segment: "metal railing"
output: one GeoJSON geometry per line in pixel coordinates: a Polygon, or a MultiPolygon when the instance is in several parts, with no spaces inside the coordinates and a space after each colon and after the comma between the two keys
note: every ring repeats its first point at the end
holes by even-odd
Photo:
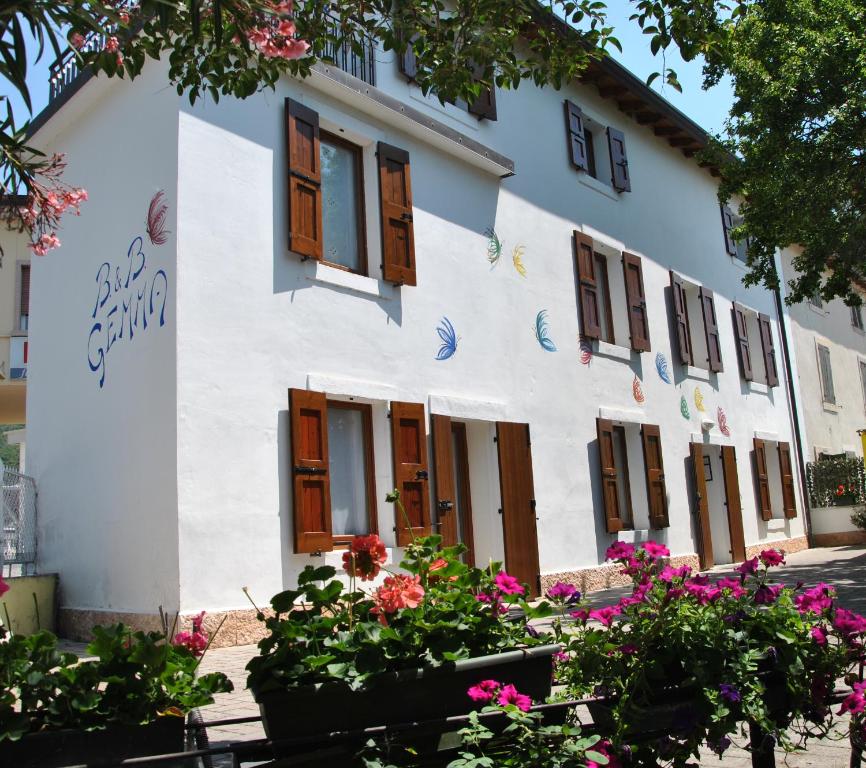
{"type": "Polygon", "coordinates": [[[0,464],[0,519],[2,526],[0,533],[0,575],[26,575],[35,573],[36,559],[36,485],[33,478],[0,464]]]}

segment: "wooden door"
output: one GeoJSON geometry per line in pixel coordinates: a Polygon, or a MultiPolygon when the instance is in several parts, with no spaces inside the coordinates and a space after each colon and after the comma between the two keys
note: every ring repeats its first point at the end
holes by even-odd
{"type": "Polygon", "coordinates": [[[429,502],[427,455],[427,444],[424,408],[423,404],[391,401],[391,414],[392,443],[395,486],[400,492],[405,518],[398,506],[396,510],[397,545],[401,547],[409,544],[415,538],[430,535],[431,529],[429,502]]]}
{"type": "Polygon", "coordinates": [[[722,446],[721,451],[724,476],[724,482],[727,512],[732,557],[734,562],[741,562],[746,559],[746,555],[742,517],[742,513],[735,448],[731,446],[722,446]]]}
{"type": "Polygon", "coordinates": [[[533,478],[529,425],[520,423],[497,422],[497,440],[506,570],[521,582],[529,585],[530,597],[537,597],[539,593],[539,565],[533,478]]]}
{"type": "Polygon", "coordinates": [[[461,422],[453,422],[451,426],[452,450],[454,461],[454,488],[455,492],[456,524],[458,538],[466,547],[465,562],[470,565],[474,565],[474,541],[471,500],[471,489],[469,475],[468,443],[466,425],[461,422]]]}
{"type": "Polygon", "coordinates": [[[696,530],[700,570],[706,570],[713,567],[714,563],[713,549],[706,479],[703,460],[704,456],[702,444],[691,443],[690,448],[692,467],[695,485],[696,530]]]}

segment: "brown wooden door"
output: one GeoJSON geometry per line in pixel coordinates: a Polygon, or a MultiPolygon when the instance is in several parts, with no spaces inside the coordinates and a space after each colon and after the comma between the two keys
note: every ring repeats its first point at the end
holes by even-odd
{"type": "Polygon", "coordinates": [[[450,416],[438,415],[431,415],[435,475],[434,492],[439,532],[443,539],[442,546],[455,546],[458,541],[458,527],[456,501],[452,436],[452,422],[450,416]]]}
{"type": "Polygon", "coordinates": [[[529,585],[531,598],[539,595],[539,565],[534,492],[529,425],[521,423],[497,422],[497,440],[506,570],[521,582],[529,585]]]}
{"type": "Polygon", "coordinates": [[[732,557],[734,562],[741,562],[746,559],[746,555],[737,466],[735,448],[731,446],[722,446],[721,450],[724,478],[727,513],[732,557]]]}
{"type": "Polygon", "coordinates": [[[407,546],[413,538],[431,535],[428,483],[427,444],[424,409],[423,404],[392,401],[391,406],[391,423],[395,487],[399,490],[402,504],[408,518],[408,525],[398,506],[396,511],[397,546],[407,546]]]}
{"type": "Polygon", "coordinates": [[[713,548],[706,479],[703,460],[704,454],[702,445],[695,443],[691,443],[690,448],[692,467],[695,485],[696,528],[699,562],[700,570],[706,570],[714,566],[713,548]]]}

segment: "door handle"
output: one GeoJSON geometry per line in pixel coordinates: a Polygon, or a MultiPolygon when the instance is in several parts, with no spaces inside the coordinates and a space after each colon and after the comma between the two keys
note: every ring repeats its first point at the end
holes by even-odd
{"type": "Polygon", "coordinates": [[[416,470],[415,480],[427,480],[429,476],[428,470],[416,470]]]}
{"type": "Polygon", "coordinates": [[[437,505],[438,510],[441,512],[446,512],[451,511],[454,507],[454,503],[450,500],[440,500],[437,505]]]}

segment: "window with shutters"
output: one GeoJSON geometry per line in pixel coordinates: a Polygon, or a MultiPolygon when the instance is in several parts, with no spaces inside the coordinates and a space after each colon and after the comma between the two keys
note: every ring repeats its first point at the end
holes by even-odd
{"type": "Polygon", "coordinates": [[[18,264],[17,284],[18,283],[16,292],[18,312],[17,319],[17,331],[27,331],[29,327],[30,283],[30,274],[31,266],[27,263],[18,264]]]}
{"type": "Polygon", "coordinates": [[[836,399],[834,385],[830,351],[829,347],[817,342],[817,355],[823,403],[831,405],[836,405],[836,399]]]}
{"type": "Polygon", "coordinates": [[[719,373],[723,370],[722,354],[716,303],[713,292],[707,288],[694,283],[672,271],[670,275],[671,289],[671,324],[673,335],[673,349],[681,364],[719,373]]]}
{"type": "Polygon", "coordinates": [[[790,444],[785,442],[755,438],[753,442],[753,467],[755,475],[756,493],[756,501],[759,515],[764,520],[791,518],[797,516],[793,461],[790,444]]]}
{"type": "Polygon", "coordinates": [[[851,325],[857,330],[863,332],[864,330],[864,321],[863,317],[862,306],[853,306],[850,308],[851,316],[851,325]]]}
{"type": "Polygon", "coordinates": [[[744,220],[743,217],[736,213],[726,206],[722,206],[721,211],[724,242],[726,251],[733,260],[743,265],[747,264],[748,252],[748,239],[735,240],[732,233],[733,229],[742,225],[744,220]]]}
{"type": "Polygon", "coordinates": [[[735,342],[737,347],[737,365],[742,379],[773,387],[779,384],[778,356],[776,352],[775,331],[768,315],[757,312],[734,301],[731,310],[731,315],[735,342]]]}
{"type": "Polygon", "coordinates": [[[615,193],[631,191],[631,180],[624,134],[616,128],[605,125],[588,114],[580,106],[569,100],[565,100],[566,135],[569,159],[573,168],[581,172],[581,177],[588,186],[604,193],[614,199],[618,199],[615,193]]]}
{"type": "MultiPolygon", "coordinates": [[[[461,99],[446,99],[444,103],[466,112],[481,120],[497,121],[496,92],[495,84],[488,87],[483,87],[478,97],[471,102],[461,99]]],[[[409,45],[403,54],[396,57],[399,71],[409,84],[414,86],[418,75],[418,66],[415,53],[409,45]]],[[[435,103],[442,105],[434,93],[420,99],[429,104],[435,103]]],[[[475,82],[483,80],[483,73],[482,69],[476,69],[473,78],[475,82]]]]}
{"type": "Polygon", "coordinates": [[[320,136],[322,214],[323,262],[359,274],[367,274],[367,268],[363,184],[363,161],[361,148],[337,136],[321,131],[320,136]]]}

